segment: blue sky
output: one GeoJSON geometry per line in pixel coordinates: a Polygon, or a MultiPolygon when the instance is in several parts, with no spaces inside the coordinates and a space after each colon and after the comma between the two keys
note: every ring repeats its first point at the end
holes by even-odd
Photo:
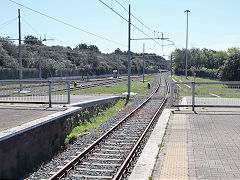
{"type": "MultiPolygon", "coordinates": [[[[120,43],[121,45],[110,42],[85,33],[38,14],[13,3],[8,0],[1,0],[0,23],[0,36],[10,36],[17,39],[18,27],[18,23],[17,19],[8,25],[3,24],[7,21],[17,17],[17,9],[21,8],[22,24],[22,35],[32,34],[38,37],[46,34],[49,39],[54,38],[54,41],[43,42],[47,45],[59,45],[75,47],[80,43],[92,44],[97,45],[102,52],[109,53],[118,48],[124,51],[127,50],[127,23],[97,0],[43,0],[39,1],[25,0],[14,0],[17,2],[55,18],[95,34],[120,43]]],[[[117,0],[128,9],[128,4],[131,3],[131,11],[133,15],[143,22],[147,26],[156,31],[155,35],[157,36],[157,32],[163,32],[164,36],[175,42],[175,46],[164,46],[164,54],[167,55],[176,48],[185,48],[186,40],[186,15],[183,10],[190,9],[189,16],[189,48],[207,48],[217,50],[226,50],[231,47],[239,47],[240,37],[240,27],[239,23],[240,11],[240,1],[234,0],[176,0],[137,0],[117,0]]],[[[132,51],[137,52],[142,52],[143,43],[145,43],[146,52],[163,55],[162,47],[158,44],[150,40],[147,41],[132,41],[132,51]]],[[[102,0],[127,19],[128,13],[123,9],[113,0],[102,0]]],[[[155,36],[134,19],[132,23],[151,36],[155,36]]],[[[144,38],[144,35],[132,27],[132,38],[144,38]]],[[[159,41],[160,45],[163,42],[159,41]]]]}

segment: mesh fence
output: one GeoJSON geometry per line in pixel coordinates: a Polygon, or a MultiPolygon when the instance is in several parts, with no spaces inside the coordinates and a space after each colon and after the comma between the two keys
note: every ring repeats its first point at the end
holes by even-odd
{"type": "Polygon", "coordinates": [[[48,103],[57,104],[64,104],[69,103],[70,99],[70,91],[70,82],[68,81],[38,81],[40,80],[29,81],[23,80],[25,81],[0,81],[0,103],[5,103],[3,102],[12,103],[40,103],[44,104],[45,103],[50,104],[48,103]]]}
{"type": "Polygon", "coordinates": [[[228,82],[176,82],[172,84],[172,105],[174,106],[194,106],[192,105],[199,106],[240,106],[240,82],[232,81],[228,82]],[[179,103],[181,99],[181,105],[179,103]]]}

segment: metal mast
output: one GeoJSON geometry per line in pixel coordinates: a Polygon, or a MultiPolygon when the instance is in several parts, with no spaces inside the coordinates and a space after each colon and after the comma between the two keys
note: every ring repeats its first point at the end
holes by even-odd
{"type": "MultiPolygon", "coordinates": [[[[21,81],[23,79],[22,70],[22,55],[21,40],[21,22],[20,9],[18,9],[18,13],[19,25],[19,80],[21,81]]],[[[22,83],[20,83],[20,91],[22,91],[22,83]]]]}
{"type": "Polygon", "coordinates": [[[130,85],[131,81],[131,53],[130,48],[131,32],[131,18],[130,7],[130,3],[129,6],[129,14],[128,29],[128,92],[127,99],[129,99],[131,90],[130,89],[131,83],[130,85]]]}

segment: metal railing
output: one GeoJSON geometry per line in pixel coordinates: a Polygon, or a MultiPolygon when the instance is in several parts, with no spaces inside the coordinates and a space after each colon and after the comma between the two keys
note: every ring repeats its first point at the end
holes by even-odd
{"type": "Polygon", "coordinates": [[[70,81],[62,81],[64,80],[59,81],[37,80],[21,80],[23,81],[15,80],[9,80],[7,81],[3,80],[5,81],[0,81],[0,103],[30,103],[43,104],[47,104],[51,107],[52,104],[70,104],[70,81]]]}
{"type": "Polygon", "coordinates": [[[177,107],[192,107],[194,111],[194,107],[240,107],[240,81],[227,81],[229,82],[223,81],[225,82],[175,82],[171,83],[171,102],[172,106],[177,107]],[[179,104],[180,102],[181,100],[181,104],[179,104]]]}

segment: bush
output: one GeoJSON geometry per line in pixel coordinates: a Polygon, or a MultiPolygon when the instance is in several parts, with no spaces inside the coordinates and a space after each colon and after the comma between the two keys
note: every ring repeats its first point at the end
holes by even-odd
{"type": "MultiPolygon", "coordinates": [[[[217,74],[217,70],[208,69],[204,68],[200,68],[202,69],[196,69],[195,72],[197,77],[208,78],[212,79],[216,79],[218,78],[217,74]]],[[[176,71],[175,69],[175,74],[178,75],[185,75],[185,71],[183,70],[176,71]]],[[[189,76],[193,76],[193,73],[194,71],[192,67],[189,71],[188,69],[188,74],[189,76]]]]}

